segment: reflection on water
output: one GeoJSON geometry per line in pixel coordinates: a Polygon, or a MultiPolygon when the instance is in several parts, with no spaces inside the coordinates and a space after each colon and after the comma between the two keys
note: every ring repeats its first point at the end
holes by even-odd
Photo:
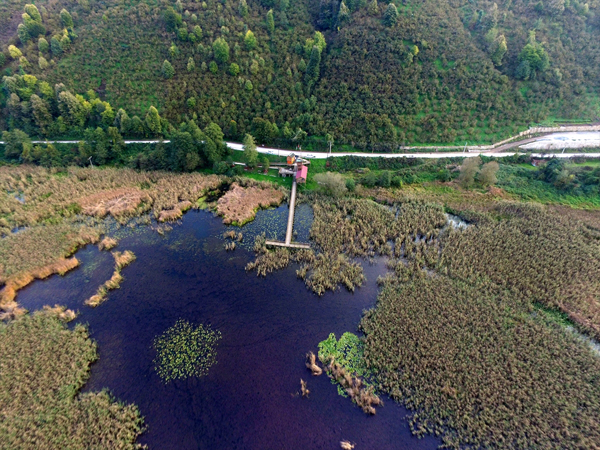
{"type": "MultiPolygon", "coordinates": [[[[220,219],[205,211],[194,211],[185,215],[181,224],[163,237],[146,228],[129,229],[120,240],[118,250],[132,250],[138,259],[123,271],[124,281],[120,289],[111,292],[106,302],[93,310],[82,303],[111,275],[114,262],[110,254],[90,245],[76,254],[83,265],[67,275],[33,283],[19,293],[18,301],[30,310],[58,302],[80,311],[79,322],[88,323],[92,338],[98,342],[100,360],[92,366],[91,377],[85,389],[94,391],[107,387],[121,401],[137,403],[149,427],[139,440],[153,449],[336,449],[342,439],[354,442],[357,449],[434,449],[441,443],[432,437],[419,440],[411,436],[405,417],[406,411],[389,399],[374,417],[368,417],[347,399],[340,396],[325,375],[313,378],[304,366],[304,355],[332,332],[339,336],[346,331],[355,331],[364,310],[374,306],[377,292],[376,277],[386,270],[382,261],[374,265],[364,264],[368,282],[354,294],[345,291],[329,292],[320,298],[310,293],[296,276],[294,267],[269,275],[265,280],[243,270],[253,254],[243,249],[225,253],[221,236],[226,229],[220,219]],[[152,365],[156,355],[152,345],[154,339],[181,319],[197,324],[204,324],[223,333],[218,345],[218,361],[204,377],[162,383],[152,365]],[[298,396],[301,378],[307,381],[311,393],[307,400],[298,396]]],[[[269,223],[278,240],[285,233],[287,206],[259,213],[256,220],[242,229],[245,243],[251,245],[262,224],[269,223]]],[[[307,242],[309,226],[299,223],[297,240],[307,242]]],[[[299,205],[299,210],[309,209],[299,215],[308,223],[312,213],[307,205],[299,205]]]]}

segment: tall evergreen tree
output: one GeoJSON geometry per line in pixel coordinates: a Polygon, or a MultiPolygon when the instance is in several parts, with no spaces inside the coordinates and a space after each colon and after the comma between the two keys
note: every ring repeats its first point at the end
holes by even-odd
{"type": "Polygon", "coordinates": [[[158,111],[154,106],[150,106],[150,107],[146,116],[145,119],[146,126],[150,133],[154,135],[160,135],[162,130],[161,125],[161,120],[158,111]]]}
{"type": "Polygon", "coordinates": [[[174,76],[175,72],[174,68],[168,60],[163,61],[162,69],[162,73],[165,78],[168,79],[172,78],[174,76]]]}
{"type": "Polygon", "coordinates": [[[337,22],[340,27],[347,23],[349,21],[350,17],[350,11],[345,2],[342,0],[338,13],[337,22]]]}
{"type": "Polygon", "coordinates": [[[255,36],[253,32],[250,30],[248,30],[245,35],[244,41],[247,49],[251,50],[255,49],[257,45],[257,41],[255,36]]]}
{"type": "Polygon", "coordinates": [[[273,10],[272,9],[267,12],[266,21],[267,29],[270,35],[271,34],[274,32],[275,27],[273,14],[273,10]]]}
{"type": "Polygon", "coordinates": [[[66,9],[62,9],[60,12],[60,16],[61,20],[62,23],[65,28],[73,28],[74,25],[73,20],[71,15],[66,9]]]}
{"type": "Polygon", "coordinates": [[[238,8],[238,11],[241,16],[245,18],[247,17],[249,12],[248,7],[246,0],[240,0],[238,8]]]}
{"type": "Polygon", "coordinates": [[[396,5],[392,3],[390,3],[387,7],[385,12],[384,14],[383,21],[386,26],[391,27],[395,26],[397,22],[398,18],[398,11],[396,5]]]}
{"type": "Polygon", "coordinates": [[[312,50],[310,58],[305,74],[305,79],[306,83],[309,87],[316,83],[317,79],[319,78],[320,72],[321,52],[317,46],[315,45],[312,50]]]}

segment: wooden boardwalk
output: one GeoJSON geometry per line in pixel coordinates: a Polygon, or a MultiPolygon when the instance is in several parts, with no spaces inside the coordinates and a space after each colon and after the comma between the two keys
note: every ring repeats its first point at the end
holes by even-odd
{"type": "Polygon", "coordinates": [[[310,245],[301,243],[291,243],[292,236],[295,207],[295,201],[296,197],[297,183],[295,176],[294,178],[290,198],[289,208],[288,219],[285,242],[277,241],[273,241],[267,240],[266,245],[282,247],[294,248],[303,249],[310,249],[310,245]]]}

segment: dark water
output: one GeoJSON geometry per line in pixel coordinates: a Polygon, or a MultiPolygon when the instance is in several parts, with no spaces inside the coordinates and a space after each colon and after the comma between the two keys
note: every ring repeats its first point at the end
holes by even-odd
{"type": "MultiPolygon", "coordinates": [[[[76,254],[83,265],[66,276],[35,282],[19,293],[17,300],[30,310],[58,302],[81,312],[78,321],[88,323],[92,338],[98,342],[100,360],[92,366],[90,379],[84,389],[95,391],[107,387],[120,401],[137,403],[149,427],[139,440],[154,449],[337,449],[341,439],[356,443],[356,449],[434,449],[441,443],[436,438],[416,439],[409,432],[404,409],[388,399],[376,416],[368,417],[346,398],[341,397],[325,375],[314,378],[304,366],[304,355],[332,332],[338,336],[347,331],[355,331],[364,310],[373,306],[377,294],[376,277],[385,270],[384,263],[364,267],[369,282],[354,294],[342,290],[319,298],[308,292],[302,281],[296,278],[294,266],[261,279],[243,269],[253,255],[244,248],[225,253],[221,236],[226,228],[210,212],[194,211],[184,215],[183,222],[164,237],[148,229],[124,230],[117,250],[133,250],[138,260],[123,270],[125,280],[120,289],[110,293],[107,301],[93,310],[82,303],[112,274],[112,255],[89,246],[76,254]],[[217,349],[218,361],[205,377],[163,384],[154,371],[152,340],[181,318],[196,323],[209,324],[223,333],[217,349]],[[309,399],[298,397],[301,378],[308,381],[309,399]]],[[[260,212],[255,224],[268,223],[287,209],[283,207],[276,210],[260,212]]],[[[299,224],[299,236],[307,237],[307,225],[299,224]]],[[[285,226],[274,225],[274,234],[285,233],[285,226]]],[[[305,211],[298,220],[309,219],[310,211],[305,211]]]]}

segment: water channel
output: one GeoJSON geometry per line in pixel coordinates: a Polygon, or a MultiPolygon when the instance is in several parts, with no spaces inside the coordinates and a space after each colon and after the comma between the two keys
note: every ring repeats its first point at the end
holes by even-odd
{"type": "MultiPolygon", "coordinates": [[[[367,416],[348,399],[338,395],[336,388],[325,375],[313,377],[304,365],[304,355],[333,332],[339,337],[345,331],[355,332],[364,310],[374,306],[377,293],[376,277],[386,271],[384,261],[371,265],[363,263],[368,282],[354,294],[342,290],[319,297],[313,295],[297,277],[293,266],[264,278],[245,272],[244,267],[254,256],[250,250],[254,235],[265,230],[268,237],[282,239],[285,235],[287,209],[286,205],[258,213],[256,220],[241,229],[245,236],[242,245],[232,252],[225,252],[222,234],[227,228],[211,212],[191,211],[163,237],[149,227],[123,228],[115,233],[121,238],[117,250],[132,250],[138,259],[123,271],[125,279],[120,289],[111,292],[106,302],[92,310],[83,303],[112,273],[114,263],[110,254],[90,245],[76,253],[82,265],[65,276],[35,282],[18,293],[18,303],[31,310],[60,303],[80,312],[76,322],[88,323],[91,336],[98,344],[99,361],[93,364],[90,378],[83,390],[97,391],[107,387],[119,401],[137,403],[148,428],[138,441],[153,449],[337,449],[341,440],[353,441],[358,449],[434,449],[442,442],[432,437],[417,439],[411,435],[406,417],[407,411],[388,398],[375,416],[367,416]],[[204,377],[163,383],[154,370],[153,339],[179,320],[209,325],[223,334],[217,348],[217,362],[204,377]],[[308,381],[309,399],[298,396],[301,378],[308,381]]],[[[300,204],[296,216],[297,241],[306,242],[312,216],[310,207],[300,204]]]]}

